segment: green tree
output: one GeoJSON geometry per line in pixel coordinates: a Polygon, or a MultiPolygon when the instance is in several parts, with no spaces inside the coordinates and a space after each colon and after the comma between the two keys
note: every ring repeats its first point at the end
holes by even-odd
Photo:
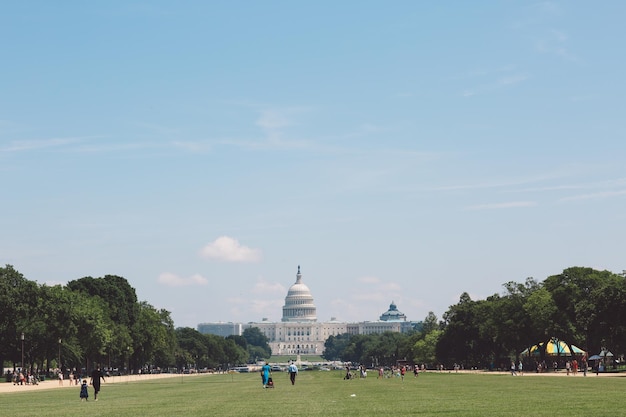
{"type": "Polygon", "coordinates": [[[203,335],[193,328],[186,327],[182,328],[177,328],[175,332],[179,348],[179,351],[176,356],[176,360],[178,368],[185,368],[196,367],[199,361],[208,354],[208,348],[206,344],[203,335]]]}
{"type": "Polygon", "coordinates": [[[68,282],[67,287],[72,290],[82,292],[95,297],[99,297],[105,304],[107,308],[107,312],[112,321],[120,325],[132,327],[138,318],[139,307],[135,290],[128,282],[125,278],[114,275],[107,275],[102,278],[85,277],[80,279],[68,282]]]}
{"type": "Polygon", "coordinates": [[[429,311],[429,312],[425,319],[424,319],[421,331],[422,333],[427,334],[434,330],[435,330],[439,329],[440,325],[439,325],[437,316],[431,311],[429,311]]]}
{"type": "Polygon", "coordinates": [[[80,297],[73,309],[77,316],[77,343],[82,349],[87,360],[88,368],[94,365],[92,363],[103,363],[107,353],[106,349],[110,344],[112,337],[112,325],[110,317],[106,314],[106,307],[100,298],[92,297],[80,297]]]}
{"type": "Polygon", "coordinates": [[[245,329],[242,336],[246,341],[247,345],[247,349],[249,353],[249,362],[252,362],[258,359],[270,358],[271,354],[271,349],[268,343],[268,338],[262,333],[258,327],[251,327],[246,329],[245,329]]]}
{"type": "Polygon", "coordinates": [[[246,363],[248,356],[247,350],[243,347],[235,342],[235,338],[228,337],[224,339],[223,349],[224,355],[224,360],[227,366],[237,365],[246,363]]]}
{"type": "Polygon", "coordinates": [[[438,339],[436,347],[436,357],[443,361],[450,363],[454,363],[463,364],[467,367],[485,365],[483,357],[474,350],[478,343],[479,339],[479,313],[478,309],[480,302],[472,301],[468,293],[463,293],[460,298],[459,303],[453,306],[443,315],[444,325],[443,332],[438,339]]]}
{"type": "MultiPolygon", "coordinates": [[[[132,333],[134,337],[132,341],[134,354],[133,359],[137,366],[143,368],[155,366],[162,367],[167,367],[174,364],[174,348],[176,340],[172,322],[167,312],[162,310],[157,310],[152,306],[146,302],[140,302],[138,312],[139,310],[138,318],[132,333]]],[[[202,353],[202,357],[206,356],[206,349],[203,342],[203,349],[199,349],[202,353]]]]}
{"type": "Polygon", "coordinates": [[[412,359],[415,364],[426,364],[435,365],[437,362],[437,356],[436,349],[439,338],[443,332],[443,331],[435,329],[425,334],[424,338],[416,341],[413,347],[413,355],[412,359]]]}
{"type": "Polygon", "coordinates": [[[324,347],[324,351],[322,355],[324,359],[332,361],[339,360],[342,356],[343,352],[350,342],[351,335],[347,333],[335,336],[335,335],[329,336],[325,342],[324,347]]]}
{"type": "Polygon", "coordinates": [[[14,364],[20,364],[21,360],[21,334],[24,333],[26,338],[32,339],[32,335],[29,335],[29,328],[32,311],[31,309],[36,303],[38,291],[36,283],[29,281],[11,265],[7,265],[3,268],[0,268],[0,367],[3,367],[4,361],[9,360],[14,364]]]}

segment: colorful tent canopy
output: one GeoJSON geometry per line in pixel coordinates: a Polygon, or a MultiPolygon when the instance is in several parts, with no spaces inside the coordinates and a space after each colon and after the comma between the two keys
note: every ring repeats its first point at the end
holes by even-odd
{"type": "Polygon", "coordinates": [[[532,346],[521,352],[520,356],[540,356],[545,348],[545,356],[563,356],[582,355],[586,355],[585,351],[574,345],[569,345],[565,342],[556,338],[551,338],[549,341],[540,343],[532,346]]]}

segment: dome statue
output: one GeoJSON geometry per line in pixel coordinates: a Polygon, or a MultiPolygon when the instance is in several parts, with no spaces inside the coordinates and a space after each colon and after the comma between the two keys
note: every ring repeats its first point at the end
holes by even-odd
{"type": "Polygon", "coordinates": [[[285,298],[285,303],[283,307],[283,313],[282,322],[313,322],[317,321],[316,310],[314,300],[308,287],[302,283],[302,275],[300,271],[300,267],[299,265],[295,283],[289,288],[287,296],[285,298]]]}

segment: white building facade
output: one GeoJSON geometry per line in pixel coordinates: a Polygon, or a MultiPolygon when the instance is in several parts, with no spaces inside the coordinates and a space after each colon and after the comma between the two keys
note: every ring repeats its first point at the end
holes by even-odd
{"type": "MultiPolygon", "coordinates": [[[[289,289],[285,300],[281,322],[270,322],[266,321],[244,324],[239,328],[230,323],[231,327],[241,332],[247,328],[256,327],[266,336],[273,355],[294,355],[301,354],[322,355],[325,342],[329,337],[348,333],[352,335],[382,333],[387,331],[396,332],[407,332],[411,330],[415,323],[406,321],[406,316],[398,311],[396,305],[392,302],[388,311],[380,316],[380,321],[352,323],[339,322],[333,319],[327,322],[318,322],[316,307],[310,289],[302,281],[302,274],[298,265],[296,281],[289,289]]],[[[219,323],[203,323],[198,325],[198,332],[217,334],[210,331],[219,323]]]]}

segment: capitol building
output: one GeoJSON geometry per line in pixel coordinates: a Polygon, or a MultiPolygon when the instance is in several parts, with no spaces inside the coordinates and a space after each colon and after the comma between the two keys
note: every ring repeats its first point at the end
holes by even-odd
{"type": "Polygon", "coordinates": [[[318,322],[316,308],[312,294],[307,285],[303,283],[299,265],[295,283],[289,288],[282,311],[282,322],[271,322],[264,320],[260,322],[245,323],[202,323],[198,325],[198,332],[206,334],[214,334],[226,337],[230,335],[241,335],[246,328],[257,327],[266,336],[273,355],[283,355],[306,354],[321,355],[324,350],[324,343],[331,336],[336,336],[347,333],[352,335],[390,332],[407,332],[413,329],[416,323],[407,321],[405,315],[397,310],[397,306],[392,302],[387,311],[380,316],[379,320],[354,323],[339,322],[333,318],[327,322],[318,322]]]}

